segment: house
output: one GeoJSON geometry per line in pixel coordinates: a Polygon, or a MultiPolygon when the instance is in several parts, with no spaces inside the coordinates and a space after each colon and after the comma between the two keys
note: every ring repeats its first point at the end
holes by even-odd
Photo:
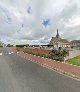
{"type": "Polygon", "coordinates": [[[74,48],[80,49],[80,40],[72,40],[70,43],[71,47],[74,48]]]}
{"type": "Polygon", "coordinates": [[[51,41],[50,41],[49,45],[54,46],[52,47],[57,48],[61,47],[62,48],[66,48],[70,47],[70,42],[66,39],[62,39],[59,34],[58,30],[57,28],[57,33],[55,37],[52,37],[51,41]]]}

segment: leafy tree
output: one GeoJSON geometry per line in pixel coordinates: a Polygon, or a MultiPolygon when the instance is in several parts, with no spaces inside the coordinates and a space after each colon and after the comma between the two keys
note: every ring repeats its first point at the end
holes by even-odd
{"type": "Polygon", "coordinates": [[[7,47],[13,47],[13,45],[9,44],[8,43],[7,47]]]}

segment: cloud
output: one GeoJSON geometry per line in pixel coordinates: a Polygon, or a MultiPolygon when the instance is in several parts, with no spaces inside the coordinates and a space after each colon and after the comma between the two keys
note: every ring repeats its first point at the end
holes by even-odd
{"type": "Polygon", "coordinates": [[[42,0],[23,0],[25,1],[19,0],[0,0],[0,37],[5,43],[20,44],[28,43],[33,44],[46,44],[50,41],[51,37],[56,35],[56,31],[58,27],[59,31],[59,32],[61,36],[61,37],[69,40],[78,39],[80,39],[80,26],[80,1],[78,0],[55,0],[48,0],[50,1],[42,0]]]}

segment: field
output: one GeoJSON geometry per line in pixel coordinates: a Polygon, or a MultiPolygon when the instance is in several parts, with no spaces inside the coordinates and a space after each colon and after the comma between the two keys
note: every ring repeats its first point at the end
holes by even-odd
{"type": "Polygon", "coordinates": [[[80,66],[80,56],[78,56],[74,58],[67,61],[67,63],[75,65],[80,66]]]}

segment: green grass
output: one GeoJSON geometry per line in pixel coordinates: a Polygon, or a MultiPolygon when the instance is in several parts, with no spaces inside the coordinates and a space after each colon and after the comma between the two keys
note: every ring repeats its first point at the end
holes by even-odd
{"type": "Polygon", "coordinates": [[[67,60],[67,63],[75,65],[80,66],[80,56],[78,56],[72,59],[67,60]]]}

